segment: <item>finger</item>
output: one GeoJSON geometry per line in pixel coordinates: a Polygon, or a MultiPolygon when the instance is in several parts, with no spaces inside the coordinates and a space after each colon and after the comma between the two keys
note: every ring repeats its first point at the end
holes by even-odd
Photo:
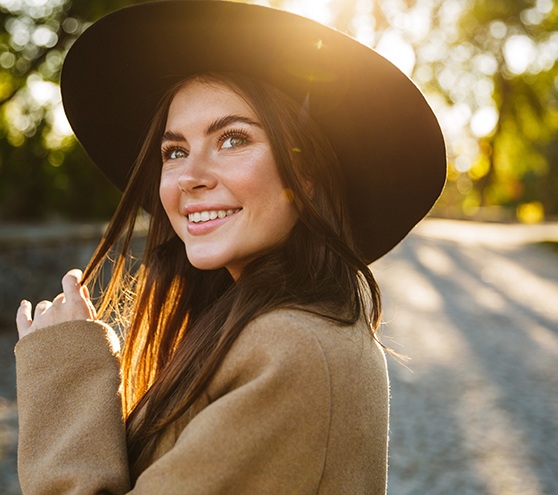
{"type": "Polygon", "coordinates": [[[62,303],[65,302],[65,297],[64,293],[60,293],[53,299],[52,303],[54,304],[60,302],[62,303]]]}
{"type": "Polygon", "coordinates": [[[34,319],[43,314],[52,306],[52,302],[47,300],[43,300],[38,303],[35,308],[34,315],[34,319]]]}
{"type": "Polygon", "coordinates": [[[97,319],[97,312],[95,307],[91,301],[92,300],[88,300],[87,302],[90,313],[90,319],[95,320],[97,319]]]}
{"type": "Polygon", "coordinates": [[[75,302],[81,299],[82,295],[80,291],[81,285],[81,278],[82,274],[81,270],[76,269],[72,269],[66,273],[62,280],[62,285],[64,293],[66,300],[71,302],[75,302]]]}
{"type": "Polygon", "coordinates": [[[90,293],[88,287],[84,285],[81,289],[82,296],[87,304],[88,308],[89,308],[90,314],[91,319],[95,319],[97,318],[97,314],[96,309],[93,303],[90,298],[90,293]]]}
{"type": "Polygon", "coordinates": [[[32,323],[31,313],[32,309],[32,306],[30,302],[26,300],[22,300],[16,314],[16,324],[18,332],[20,338],[24,336],[28,330],[32,323]]]}
{"type": "Polygon", "coordinates": [[[90,293],[88,288],[87,285],[83,285],[81,286],[82,296],[86,299],[90,299],[90,293]]]}

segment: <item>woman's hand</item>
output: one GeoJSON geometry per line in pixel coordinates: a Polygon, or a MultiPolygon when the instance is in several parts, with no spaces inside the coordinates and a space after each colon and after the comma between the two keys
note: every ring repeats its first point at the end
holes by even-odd
{"type": "Polygon", "coordinates": [[[32,319],[32,305],[29,301],[23,300],[20,305],[17,312],[16,321],[18,331],[20,339],[38,329],[68,321],[89,319],[96,320],[96,311],[90,299],[89,291],[86,286],[81,285],[82,272],[77,269],[72,269],[64,276],[62,280],[63,293],[60,294],[51,301],[42,301],[37,304],[32,319]]]}

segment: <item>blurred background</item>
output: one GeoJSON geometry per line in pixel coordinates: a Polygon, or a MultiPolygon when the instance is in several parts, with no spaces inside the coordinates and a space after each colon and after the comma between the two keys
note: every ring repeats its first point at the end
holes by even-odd
{"type": "MultiPolygon", "coordinates": [[[[389,362],[393,388],[390,494],[558,495],[558,389],[558,2],[549,0],[279,0],[252,2],[290,10],[332,26],[375,48],[412,78],[423,91],[439,118],[448,144],[449,172],[447,187],[429,219],[400,246],[374,266],[386,299],[385,334],[396,350],[409,356],[408,369],[394,361],[389,362]]],[[[91,164],[74,139],[61,107],[58,79],[65,52],[80,33],[96,19],[113,10],[139,2],[127,0],[0,0],[0,495],[19,494],[15,464],[17,429],[13,355],[14,335],[13,312],[22,296],[36,302],[59,292],[59,277],[68,268],[85,265],[120,195],[91,164]]]]}
{"type": "MultiPolygon", "coordinates": [[[[335,27],[374,47],[415,80],[427,96],[440,119],[449,144],[450,170],[448,186],[435,214],[448,217],[537,222],[558,215],[558,34],[558,3],[550,0],[278,0],[263,3],[295,11],[335,27]]],[[[89,166],[72,136],[61,107],[57,83],[64,54],[75,38],[94,20],[108,12],[136,2],[128,0],[0,0],[0,219],[8,222],[65,219],[80,220],[106,218],[114,208],[118,196],[89,166]]]]}

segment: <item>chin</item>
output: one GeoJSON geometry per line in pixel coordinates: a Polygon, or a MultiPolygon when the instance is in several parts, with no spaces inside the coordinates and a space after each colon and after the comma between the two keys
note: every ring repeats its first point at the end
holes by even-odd
{"type": "Polygon", "coordinates": [[[186,251],[187,257],[191,265],[200,270],[208,271],[211,270],[217,270],[226,266],[225,260],[218,256],[208,256],[208,253],[189,253],[186,251]],[[195,254],[201,254],[198,256],[195,254]]]}
{"type": "Polygon", "coordinates": [[[211,260],[207,260],[189,259],[191,265],[200,270],[204,271],[217,270],[224,267],[224,265],[219,263],[213,262],[211,260]]]}

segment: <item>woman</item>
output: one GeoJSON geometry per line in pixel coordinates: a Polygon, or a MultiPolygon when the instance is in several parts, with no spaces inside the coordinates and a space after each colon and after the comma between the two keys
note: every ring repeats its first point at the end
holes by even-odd
{"type": "Polygon", "coordinates": [[[387,252],[426,214],[440,192],[445,176],[444,146],[437,122],[421,94],[404,75],[374,52],[331,29],[287,13],[252,5],[223,2],[168,1],[145,4],[111,14],[88,29],[70,50],[63,69],[62,90],[66,111],[78,138],[98,166],[124,191],[122,201],[84,277],[75,269],[63,278],[64,293],[33,308],[24,300],[16,316],[21,339],[16,348],[20,418],[19,473],[24,494],[45,493],[186,493],[385,494],[387,473],[388,387],[384,355],[375,335],[380,316],[380,293],[367,264],[387,252]],[[144,256],[137,274],[127,266],[135,220],[141,207],[151,214],[144,256]],[[117,248],[117,260],[97,316],[85,285],[117,248]],[[113,331],[100,321],[116,312],[130,317],[121,363],[113,331]]]}

